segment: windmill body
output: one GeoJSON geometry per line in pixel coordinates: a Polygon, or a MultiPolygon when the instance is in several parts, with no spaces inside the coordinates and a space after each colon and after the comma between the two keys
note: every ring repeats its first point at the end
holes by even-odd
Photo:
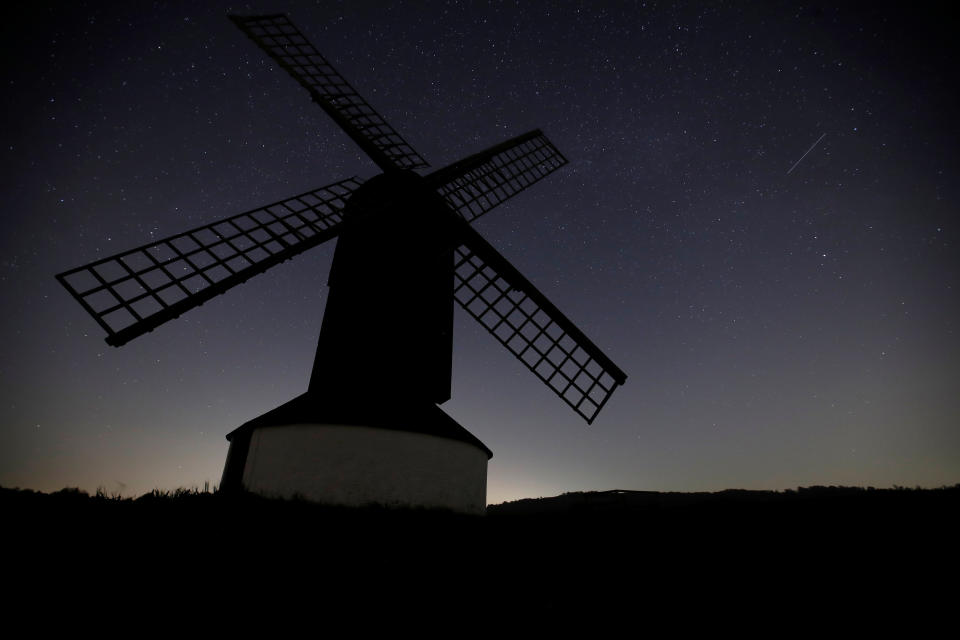
{"type": "Polygon", "coordinates": [[[120,346],[274,266],[331,239],[337,238],[327,301],[309,386],[304,394],[232,431],[221,487],[283,497],[299,496],[325,503],[439,507],[479,514],[485,509],[486,469],[491,450],[438,407],[451,397],[453,302],[462,307],[578,414],[591,423],[626,375],[538,290],[470,226],[474,220],[567,163],[540,130],[531,131],[425,175],[415,172],[428,166],[425,160],[376,112],[283,15],[231,17],[235,24],[307,90],[312,98],[383,171],[372,179],[349,178],[58,274],[57,278],[106,332],[109,345],[120,346]]]}
{"type": "Polygon", "coordinates": [[[453,308],[453,234],[449,210],[439,196],[424,187],[422,178],[410,171],[384,173],[370,180],[351,195],[344,212],[344,228],[339,235],[328,282],[329,291],[308,392],[229,434],[230,448],[221,486],[275,496],[302,497],[320,502],[356,506],[367,504],[445,508],[472,514],[485,511],[487,463],[492,454],[486,446],[436,406],[450,398],[453,308]]]}
{"type": "Polygon", "coordinates": [[[440,404],[449,399],[452,350],[454,218],[443,200],[426,186],[422,177],[408,171],[384,173],[366,182],[350,197],[344,217],[344,230],[339,234],[328,283],[329,293],[308,393],[319,395],[335,390],[346,397],[359,392],[364,397],[411,398],[440,404]]]}

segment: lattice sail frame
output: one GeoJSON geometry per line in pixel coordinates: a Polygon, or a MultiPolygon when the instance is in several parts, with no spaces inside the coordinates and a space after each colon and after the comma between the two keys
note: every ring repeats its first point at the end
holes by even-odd
{"type": "Polygon", "coordinates": [[[454,299],[473,317],[578,414],[591,424],[617,386],[625,383],[626,375],[527,280],[477,234],[466,235],[466,242],[455,249],[454,299]]]}
{"type": "Polygon", "coordinates": [[[462,218],[471,222],[517,193],[539,181],[569,162],[540,130],[534,130],[449,166],[428,176],[427,180],[441,183],[436,190],[462,218]]]}
{"type": "Polygon", "coordinates": [[[57,278],[108,334],[107,344],[119,346],[267,269],[335,236],[339,229],[347,197],[363,183],[354,177],[135,248],[59,274],[57,278]]]}
{"type": "Polygon", "coordinates": [[[413,169],[430,166],[404,139],[330,64],[284,14],[264,16],[230,16],[237,26],[304,87],[310,92],[312,96],[371,157],[384,171],[390,168],[413,169]]]}

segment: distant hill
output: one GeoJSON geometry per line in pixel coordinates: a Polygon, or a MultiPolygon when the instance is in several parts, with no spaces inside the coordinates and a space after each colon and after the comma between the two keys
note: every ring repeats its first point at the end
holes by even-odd
{"type": "Polygon", "coordinates": [[[555,497],[525,499],[488,506],[488,515],[561,516],[574,516],[603,514],[629,516],[662,512],[711,513],[732,509],[744,514],[751,510],[830,509],[840,508],[871,509],[931,508],[956,504],[960,498],[960,484],[954,486],[931,489],[898,487],[886,489],[834,486],[815,486],[783,491],[745,490],[732,489],[715,492],[662,492],[627,490],[616,490],[566,493],[555,497]]]}

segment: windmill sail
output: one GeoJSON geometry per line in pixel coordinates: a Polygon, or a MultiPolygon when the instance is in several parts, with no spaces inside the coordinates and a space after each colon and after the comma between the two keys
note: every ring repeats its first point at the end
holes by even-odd
{"type": "Polygon", "coordinates": [[[436,187],[437,191],[462,218],[471,222],[512,196],[542,179],[569,162],[539,129],[504,142],[439,170],[426,177],[427,181],[436,187]]]}
{"type": "Polygon", "coordinates": [[[234,23],[283,68],[310,92],[311,96],[368,155],[382,170],[423,168],[429,165],[399,134],[329,63],[284,14],[260,16],[230,16],[234,23]]]}
{"type": "Polygon", "coordinates": [[[309,392],[324,393],[331,380],[366,380],[368,363],[381,359],[391,373],[380,377],[407,394],[421,393],[433,404],[449,399],[453,299],[590,424],[626,375],[509,262],[469,226],[477,218],[567,164],[567,160],[539,129],[488,148],[423,177],[411,171],[429,165],[347,82],[284,15],[244,17],[230,16],[236,25],[302,85],[318,103],[385,173],[366,182],[354,177],[92,262],[57,275],[58,280],[107,332],[107,343],[117,347],[256,275],[343,232],[332,267],[328,300],[309,392]],[[408,314],[393,321],[393,331],[381,329],[382,307],[408,314]],[[403,285],[384,293],[380,287],[385,273],[403,285]],[[409,377],[410,362],[416,362],[419,373],[409,377]],[[396,335],[407,338],[399,347],[396,335]]]}
{"type": "Polygon", "coordinates": [[[460,230],[461,245],[455,250],[455,273],[454,297],[458,303],[539,378],[590,424],[618,385],[625,383],[626,375],[539,291],[484,239],[466,224],[460,230]]]}
{"type": "Polygon", "coordinates": [[[107,344],[119,346],[279,263],[289,259],[335,236],[339,232],[347,197],[361,185],[362,181],[354,177],[126,251],[59,274],[57,279],[108,333],[107,344]]]}

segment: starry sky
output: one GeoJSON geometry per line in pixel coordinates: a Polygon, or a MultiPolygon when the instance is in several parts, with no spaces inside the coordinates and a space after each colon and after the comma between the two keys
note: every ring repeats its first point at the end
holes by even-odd
{"type": "Polygon", "coordinates": [[[0,254],[0,484],[48,491],[67,486],[125,494],[218,483],[227,449],[225,433],[306,390],[321,320],[333,242],[267,272],[121,348],[108,347],[99,328],[53,277],[68,268],[354,175],[369,178],[378,170],[285,72],[275,66],[225,15],[284,12],[435,169],[529,129],[542,128],[571,164],[481,218],[474,226],[629,375],[590,427],[459,308],[455,320],[453,398],[443,408],[491,448],[488,502],[612,488],[672,491],[787,488],[806,485],[938,486],[960,482],[960,336],[958,332],[958,96],[948,19],[923,3],[691,2],[288,2],[279,3],[107,2],[33,3],[5,20],[2,250],[0,254]]]}

